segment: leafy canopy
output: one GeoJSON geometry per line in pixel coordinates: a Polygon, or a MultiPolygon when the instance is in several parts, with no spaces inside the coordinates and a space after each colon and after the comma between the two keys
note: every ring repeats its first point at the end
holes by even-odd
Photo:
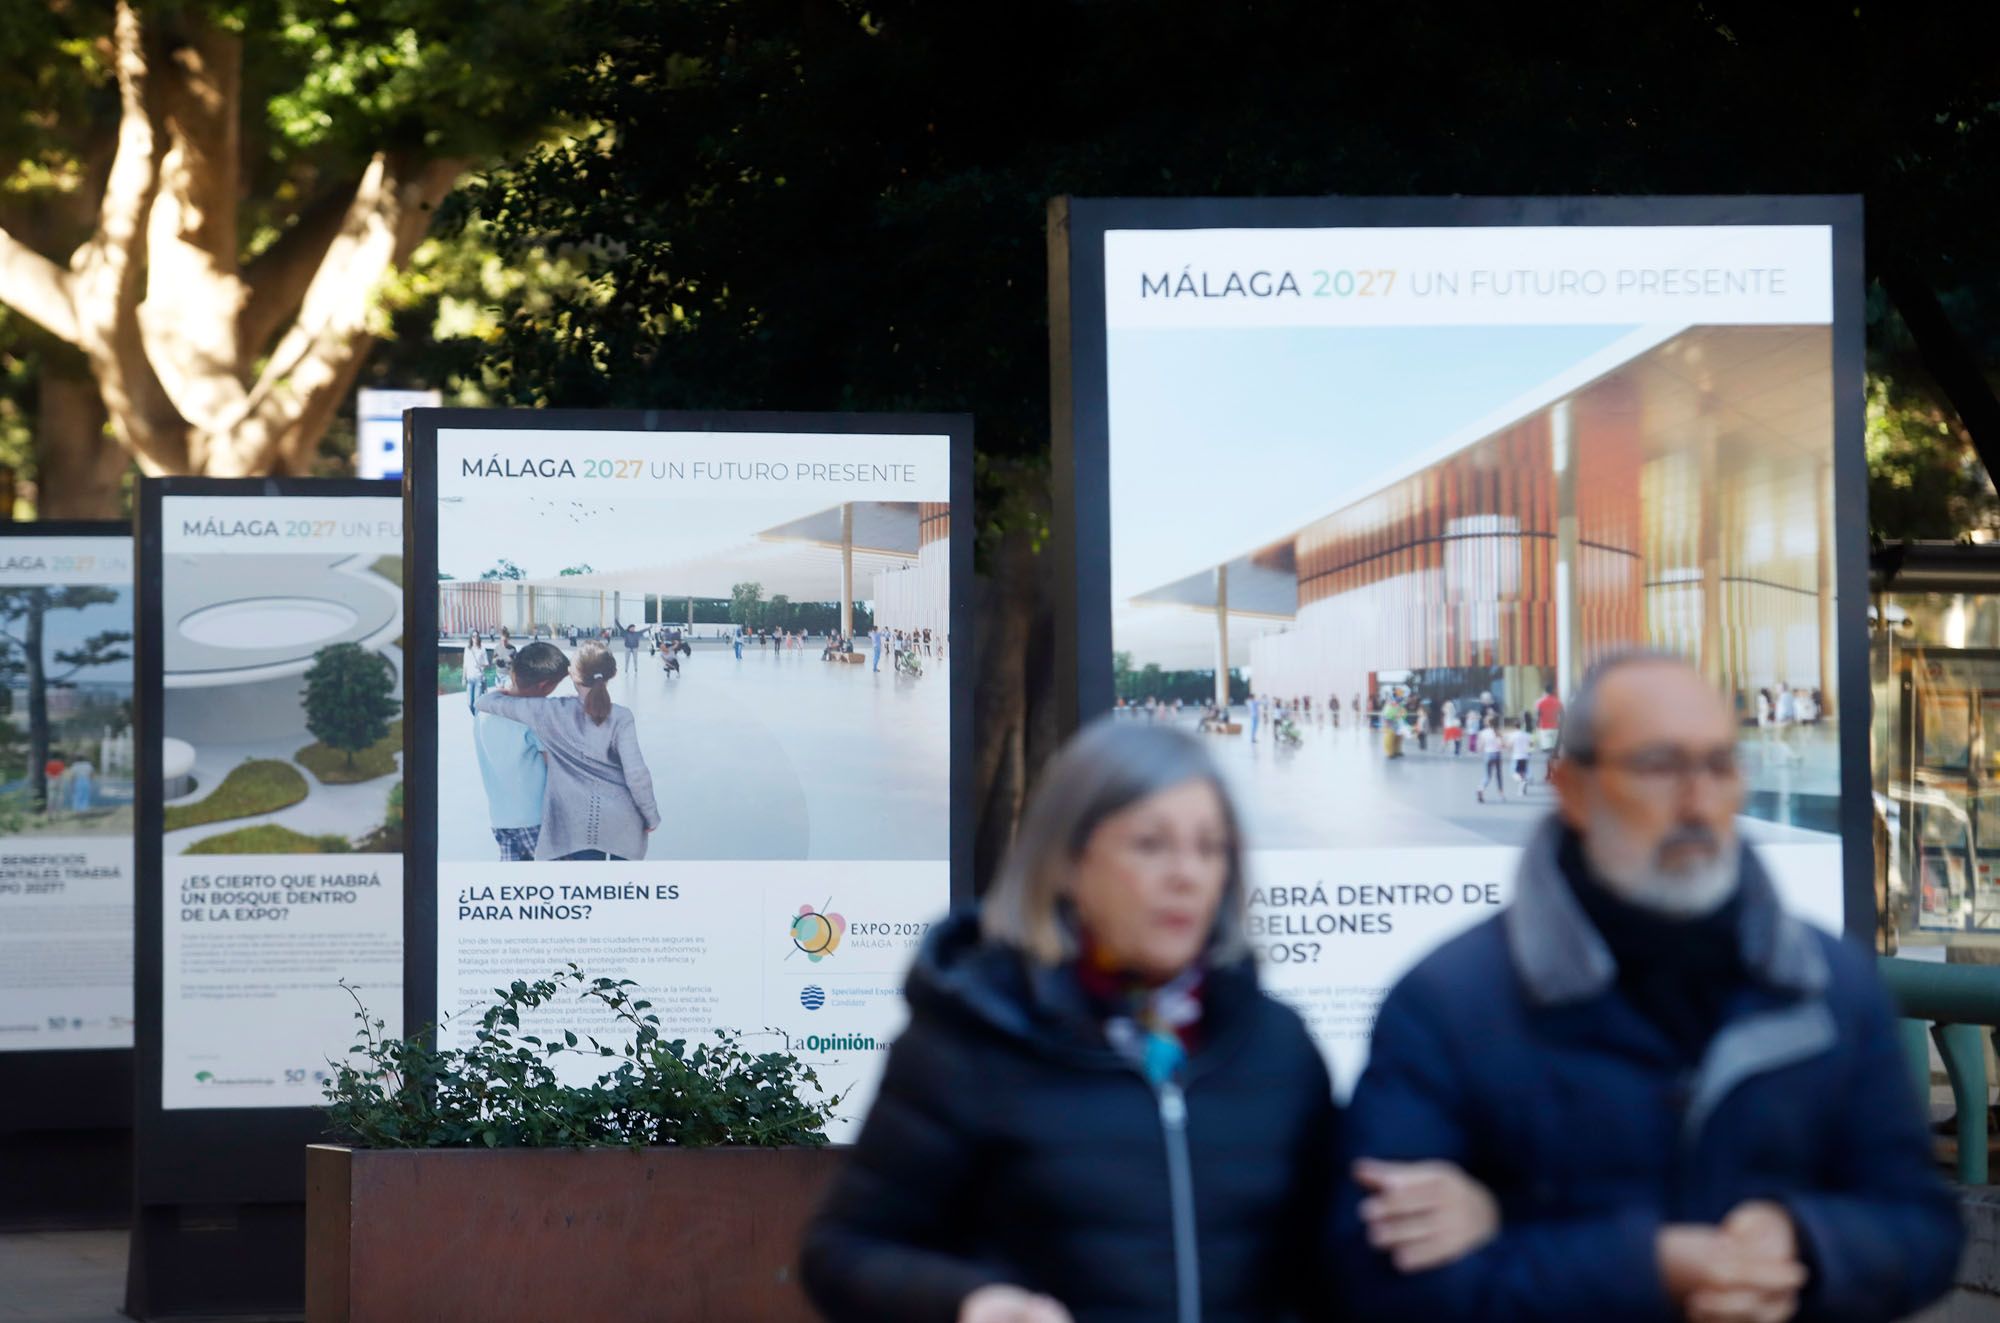
{"type": "MultiPolygon", "coordinates": [[[[554,118],[578,127],[470,186],[460,200],[498,252],[573,260],[589,278],[505,299],[484,363],[497,400],[582,407],[970,409],[978,415],[983,531],[1028,517],[1009,497],[1010,474],[1047,463],[1046,200],[1053,196],[1864,192],[1868,201],[1871,272],[1901,263],[1943,293],[1960,328],[2000,327],[2000,188],[1999,14],[1967,7],[1833,6],[1807,12],[1746,0],[1611,0],[1592,6],[1217,4],[1204,0],[1025,0],[1001,9],[928,0],[848,0],[802,6],[770,0],[579,0],[593,52],[559,83],[554,118]]],[[[1877,354],[1874,371],[1935,404],[1937,396],[1910,354],[1877,354]]],[[[1944,468],[1966,453],[1964,436],[1940,436],[1944,468]]]]}
{"type": "Polygon", "coordinates": [[[573,963],[542,980],[514,982],[482,1013],[470,1047],[438,1050],[418,1040],[387,1037],[356,995],[357,1041],[326,1087],[326,1113],[333,1130],[375,1148],[681,1146],[822,1146],[840,1097],[823,1093],[816,1072],[787,1051],[752,1052],[739,1033],[719,1029],[710,1043],[664,1039],[658,1017],[630,979],[589,978],[573,963]],[[539,1034],[524,1032],[524,1018],[575,1021],[593,1015],[609,1023],[611,1043],[564,1028],[539,1034]],[[555,1067],[564,1056],[607,1063],[591,1085],[564,1084],[555,1067]]]}
{"type": "Polygon", "coordinates": [[[395,671],[385,657],[355,643],[339,643],[320,649],[305,676],[305,707],[308,730],[323,744],[346,753],[348,766],[352,766],[355,753],[384,739],[398,710],[395,671]]]}

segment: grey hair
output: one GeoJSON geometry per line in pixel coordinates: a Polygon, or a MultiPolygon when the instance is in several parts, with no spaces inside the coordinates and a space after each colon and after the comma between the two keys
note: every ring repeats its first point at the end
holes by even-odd
{"type": "Polygon", "coordinates": [[[1239,818],[1213,762],[1196,738],[1179,730],[1117,721],[1107,715],[1086,726],[1051,760],[1027,806],[1015,841],[980,909],[983,940],[1018,949],[1042,965],[1058,965],[1076,954],[1076,937],[1062,907],[1076,863],[1094,832],[1107,819],[1153,795],[1199,779],[1212,787],[1219,798],[1228,834],[1227,880],[1206,951],[1218,963],[1232,963],[1250,954],[1245,936],[1246,876],[1239,818]]]}
{"type": "Polygon", "coordinates": [[[1666,649],[1637,646],[1613,650],[1602,655],[1590,665],[1563,712],[1560,735],[1562,755],[1587,765],[1596,758],[1600,734],[1598,708],[1602,683],[1614,672],[1634,665],[1668,665],[1690,669],[1696,669],[1686,656],[1666,649]]]}

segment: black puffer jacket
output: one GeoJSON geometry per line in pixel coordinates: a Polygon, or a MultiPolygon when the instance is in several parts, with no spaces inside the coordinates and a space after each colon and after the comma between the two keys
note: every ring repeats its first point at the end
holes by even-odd
{"type": "Polygon", "coordinates": [[[952,1323],[965,1296],[981,1285],[1003,1281],[1054,1296],[1082,1323],[1266,1323],[1329,1316],[1323,1236],[1334,1177],[1335,1109],[1324,1064],[1297,1016],[1260,992],[1249,964],[1217,971],[1207,981],[1202,1037],[1180,1084],[1157,1089],[1107,1046],[1071,970],[1036,969],[1013,952],[980,944],[976,916],[961,913],[933,931],[907,983],[912,1021],[891,1050],[883,1083],[849,1163],[806,1240],[804,1267],[806,1288],[831,1323],[952,1323]]]}

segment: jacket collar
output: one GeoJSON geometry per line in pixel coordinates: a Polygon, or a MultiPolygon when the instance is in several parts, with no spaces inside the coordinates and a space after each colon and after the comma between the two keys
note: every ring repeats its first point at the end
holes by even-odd
{"type": "MultiPolygon", "coordinates": [[[[979,1026],[1041,1054],[1081,1064],[1125,1069],[1127,1063],[1104,1042],[1101,1022],[1070,965],[1043,966],[1011,948],[983,941],[977,910],[956,911],[933,927],[911,968],[904,990],[914,1014],[936,1014],[979,1026]]],[[[1206,970],[1202,1042],[1189,1064],[1190,1076],[1208,1071],[1227,1057],[1254,1026],[1260,994],[1255,964],[1247,959],[1206,970]]]]}
{"type": "MultiPolygon", "coordinates": [[[[1607,991],[1616,980],[1617,968],[1609,949],[1573,895],[1558,866],[1556,853],[1568,827],[1553,813],[1539,827],[1520,860],[1513,897],[1503,921],[1510,958],[1531,1000],[1545,1007],[1586,1001],[1607,991]]],[[[1749,846],[1740,844],[1739,885],[1743,894],[1737,936],[1744,966],[1761,984],[1802,997],[1817,994],[1827,986],[1828,971],[1824,955],[1804,924],[1784,909],[1769,879],[1749,846]]]]}

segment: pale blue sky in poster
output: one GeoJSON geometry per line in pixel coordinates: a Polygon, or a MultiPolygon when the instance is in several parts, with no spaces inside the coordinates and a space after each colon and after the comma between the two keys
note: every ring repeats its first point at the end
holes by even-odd
{"type": "Polygon", "coordinates": [[[1336,509],[1408,460],[1633,332],[1631,325],[1116,330],[1108,336],[1113,599],[1119,601],[1283,536],[1336,509]]]}
{"type": "MultiPolygon", "coordinates": [[[[51,674],[64,674],[69,668],[56,660],[56,653],[79,648],[86,639],[104,632],[132,632],[133,614],[129,590],[115,589],[119,599],[110,603],[97,603],[74,609],[51,610],[44,618],[44,651],[51,674]]],[[[132,679],[131,644],[129,640],[117,647],[128,654],[125,659],[81,670],[69,678],[78,683],[105,684],[130,684],[132,679]]],[[[18,637],[25,629],[25,621],[17,621],[7,628],[18,637]]]]}
{"type": "Polygon", "coordinates": [[[442,502],[438,510],[439,571],[455,579],[473,580],[504,558],[518,565],[529,578],[552,578],[568,567],[585,564],[600,572],[622,571],[714,554],[754,541],[761,531],[816,513],[834,504],[823,497],[784,495],[781,490],[762,500],[650,500],[626,496],[585,501],[562,496],[506,495],[486,500],[442,502]]]}

